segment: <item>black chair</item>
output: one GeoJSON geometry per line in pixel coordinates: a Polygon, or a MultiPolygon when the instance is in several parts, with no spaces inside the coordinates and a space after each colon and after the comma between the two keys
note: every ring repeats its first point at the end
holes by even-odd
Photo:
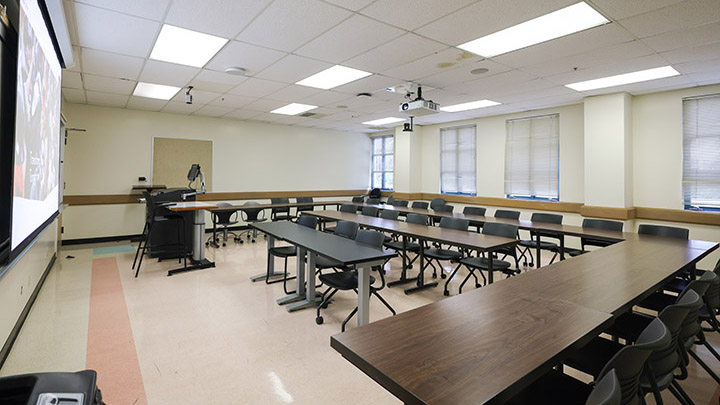
{"type": "MultiPolygon", "coordinates": [[[[559,248],[558,244],[565,237],[561,234],[557,234],[540,231],[532,231],[531,236],[535,236],[537,240],[521,240],[518,244],[521,253],[520,253],[524,260],[524,266],[528,266],[528,256],[530,260],[529,266],[533,267],[533,255],[531,251],[532,249],[536,249],[539,242],[540,250],[543,250],[557,252],[559,248]],[[558,243],[545,241],[544,242],[539,239],[544,236],[558,240],[558,243]]],[[[562,222],[563,216],[559,214],[537,213],[533,213],[530,221],[535,222],[555,224],[561,224],[562,222]]],[[[537,267],[540,268],[540,257],[536,258],[537,267]]]]}
{"type": "MultiPolygon", "coordinates": [[[[621,396],[620,403],[624,405],[637,405],[644,404],[640,387],[640,380],[647,360],[654,351],[667,348],[670,344],[671,338],[669,330],[660,319],[656,318],[642,331],[635,344],[623,347],[615,352],[596,375],[595,381],[600,381],[614,369],[620,386],[621,396]]],[[[591,386],[568,376],[557,370],[552,370],[539,378],[507,403],[514,404],[581,404],[587,400],[591,392],[591,386]]],[[[588,352],[593,350],[589,345],[580,349],[581,352],[588,352]]]]}
{"type": "Polygon", "coordinates": [[[379,217],[383,219],[398,220],[400,212],[399,211],[391,210],[383,210],[379,212],[379,217]]]}
{"type": "MultiPolygon", "coordinates": [[[[271,209],[271,215],[270,217],[271,221],[289,220],[293,218],[290,214],[290,207],[277,207],[271,209]]],[[[290,204],[289,198],[271,198],[271,204],[290,204]]]]}
{"type": "Polygon", "coordinates": [[[656,236],[665,237],[677,238],[682,239],[689,239],[689,230],[686,228],[646,224],[640,224],[638,228],[638,234],[652,235],[656,236]]]}
{"type": "MultiPolygon", "coordinates": [[[[237,210],[212,210],[210,211],[213,224],[213,234],[206,242],[206,246],[212,245],[217,248],[219,240],[217,236],[217,228],[221,227],[223,241],[222,246],[225,246],[228,239],[228,235],[232,235],[237,240],[237,234],[229,230],[230,227],[239,223],[238,219],[239,215],[237,210]]],[[[231,207],[232,204],[223,202],[216,204],[219,207],[231,207]]]]}
{"type": "MultiPolygon", "coordinates": [[[[493,270],[505,274],[509,277],[520,272],[518,264],[517,251],[514,245],[509,247],[500,249],[492,253],[492,259],[493,270]],[[497,254],[504,254],[503,258],[510,256],[514,258],[516,269],[511,269],[511,263],[497,258],[497,254]]],[[[468,273],[459,287],[458,294],[462,293],[462,288],[472,275],[475,279],[475,285],[477,289],[481,286],[475,274],[475,270],[480,270],[479,272],[483,279],[483,285],[487,285],[487,280],[482,271],[489,271],[489,258],[482,256],[474,257],[466,257],[460,260],[460,264],[468,269],[468,273]]],[[[518,227],[510,224],[494,223],[487,223],[483,225],[482,234],[515,239],[518,231],[518,227]]],[[[449,296],[449,283],[461,266],[458,266],[445,283],[444,295],[449,296]]]]}
{"type": "MultiPolygon", "coordinates": [[[[357,213],[358,206],[357,206],[353,204],[343,204],[339,207],[338,211],[340,212],[349,213],[353,213],[353,214],[357,213]]],[[[329,227],[325,226],[324,229],[325,232],[334,233],[336,227],[329,227]]],[[[326,224],[331,221],[325,221],[325,225],[326,224]]]]}
{"type": "Polygon", "coordinates": [[[395,200],[394,197],[394,193],[391,193],[388,197],[386,203],[386,204],[391,205],[392,205],[395,200]]]}
{"type": "Polygon", "coordinates": [[[355,203],[364,203],[365,201],[365,197],[363,196],[354,196],[356,197],[352,197],[352,202],[355,203]]]}
{"type": "Polygon", "coordinates": [[[447,205],[436,206],[434,209],[435,211],[442,212],[447,212],[452,213],[454,210],[454,206],[445,204],[447,205]]]}
{"type": "MultiPolygon", "coordinates": [[[[339,220],[332,233],[337,236],[349,239],[354,239],[360,226],[354,222],[339,220]]],[[[343,263],[318,255],[316,258],[315,266],[317,270],[332,268],[338,271],[343,268],[343,263]]]]}
{"type": "MultiPolygon", "coordinates": [[[[463,214],[469,215],[484,216],[486,212],[486,208],[480,207],[467,206],[463,208],[463,214]]],[[[471,225],[471,226],[475,226],[477,232],[480,232],[481,226],[480,224],[471,225]]]]}
{"type": "MultiPolygon", "coordinates": [[[[358,290],[358,275],[357,270],[344,271],[326,274],[320,274],[319,278],[328,288],[323,294],[323,300],[317,309],[316,324],[322,324],[324,320],[320,313],[321,309],[326,308],[332,297],[340,290],[358,290]]],[[[383,244],[384,235],[380,232],[367,230],[358,230],[355,239],[358,242],[380,249],[383,244]]],[[[385,287],[384,271],[381,268],[378,272],[382,283],[378,286],[374,286],[376,280],[374,276],[370,276],[370,295],[378,298],[390,311],[394,316],[397,312],[377,293],[385,287]]],[[[358,311],[357,305],[353,311],[343,320],[341,328],[344,333],[346,324],[358,311]]]]}
{"type": "Polygon", "coordinates": [[[429,205],[430,209],[437,209],[436,207],[442,206],[446,204],[445,200],[442,198],[436,198],[432,200],[431,201],[429,205]]]}
{"type": "MultiPolygon", "coordinates": [[[[587,228],[605,230],[618,232],[622,232],[624,224],[622,222],[599,219],[583,218],[582,228],[587,228]]],[[[581,250],[566,248],[566,254],[573,257],[586,253],[587,253],[586,246],[605,247],[617,243],[590,237],[581,237],[581,250]]]]}
{"type": "MultiPolygon", "coordinates": [[[[402,241],[385,241],[384,246],[397,252],[404,257],[407,264],[407,269],[412,269],[414,262],[418,259],[421,247],[420,243],[415,240],[411,239],[406,242],[404,247],[402,241]],[[408,256],[408,252],[414,253],[415,255],[412,259],[408,256]]],[[[423,225],[427,226],[429,221],[429,216],[421,214],[409,213],[406,219],[407,223],[423,225]]]]}
{"type": "Polygon", "coordinates": [[[718,276],[713,283],[712,281],[705,294],[705,305],[700,310],[698,314],[701,323],[705,322],[710,326],[707,328],[703,328],[703,331],[710,332],[716,332],[720,333],[720,322],[718,322],[717,316],[720,311],[720,259],[715,267],[714,272],[718,276]]]}
{"type": "Polygon", "coordinates": [[[612,369],[596,383],[591,393],[587,399],[584,405],[621,405],[622,393],[621,386],[614,368],[612,369]]]}
{"type": "Polygon", "coordinates": [[[368,198],[378,199],[378,201],[381,197],[381,190],[378,188],[373,188],[370,192],[369,191],[368,198]]]}
{"type": "Polygon", "coordinates": [[[187,259],[188,253],[185,242],[185,221],[183,216],[168,209],[167,206],[174,205],[172,202],[162,203],[155,202],[154,197],[148,191],[142,191],[146,202],[146,218],[144,226],[131,269],[136,269],[134,277],[138,277],[143,258],[149,249],[162,259],[175,258],[182,259],[185,268],[187,268],[187,259]],[[177,226],[177,241],[171,243],[159,245],[150,245],[152,231],[156,223],[164,223],[168,224],[173,223],[177,226]]]}
{"type": "MultiPolygon", "coordinates": [[[[269,270],[270,261],[277,257],[284,259],[284,266],[283,289],[286,294],[291,294],[296,292],[294,291],[289,291],[287,287],[287,281],[297,278],[295,276],[291,277],[288,277],[287,265],[288,257],[297,257],[297,250],[296,246],[282,246],[278,247],[275,247],[268,249],[268,268],[269,270]]],[[[317,229],[318,218],[310,215],[301,215],[297,221],[299,225],[314,229],[317,229]]],[[[266,284],[271,284],[282,280],[278,280],[270,281],[267,276],[265,280],[266,284]]]]}
{"type": "Polygon", "coordinates": [[[420,201],[414,201],[411,206],[412,208],[421,209],[428,209],[429,204],[428,202],[420,201]]]}
{"type": "MultiPolygon", "coordinates": [[[[427,259],[423,268],[419,270],[423,273],[428,266],[433,267],[433,278],[437,278],[437,269],[432,261],[436,261],[440,270],[441,278],[446,278],[445,274],[442,270],[442,266],[441,261],[459,262],[454,272],[457,272],[457,267],[461,266],[459,260],[464,256],[464,252],[449,249],[445,249],[441,246],[424,250],[424,257],[427,259]]],[[[443,228],[468,231],[469,221],[464,219],[449,217],[443,217],[440,222],[440,227],[443,228]]]]}
{"type": "Polygon", "coordinates": [[[380,204],[380,198],[368,198],[365,204],[376,205],[380,204]]]}
{"type": "Polygon", "coordinates": [[[361,210],[361,214],[363,215],[377,217],[378,215],[378,211],[379,211],[378,207],[367,206],[363,206],[361,210]]]}
{"type": "Polygon", "coordinates": [[[297,206],[296,209],[296,216],[300,216],[302,212],[307,211],[313,211],[314,210],[314,206],[312,204],[314,202],[313,197],[297,197],[296,199],[296,203],[301,204],[310,204],[310,205],[297,206]]]}
{"type": "Polygon", "coordinates": [[[496,210],[493,217],[498,218],[513,219],[518,220],[520,216],[520,212],[519,211],[507,210],[496,210]]]}
{"type": "Polygon", "coordinates": [[[577,379],[556,370],[552,370],[544,375],[536,382],[505,403],[511,405],[543,404],[571,404],[600,405],[622,405],[622,388],[615,369],[612,369],[594,385],[585,383],[577,379]]]}
{"type": "MultiPolygon", "coordinates": [[[[243,207],[248,207],[240,210],[241,214],[241,219],[248,224],[260,223],[266,221],[264,208],[251,208],[260,204],[254,201],[248,201],[243,204],[243,207]]],[[[236,241],[243,244],[242,235],[245,234],[254,244],[256,241],[257,233],[257,229],[253,228],[250,228],[241,232],[236,236],[236,241]]]]}
{"type": "Polygon", "coordinates": [[[408,207],[409,202],[406,200],[394,200],[392,204],[393,206],[400,207],[408,207]]]}

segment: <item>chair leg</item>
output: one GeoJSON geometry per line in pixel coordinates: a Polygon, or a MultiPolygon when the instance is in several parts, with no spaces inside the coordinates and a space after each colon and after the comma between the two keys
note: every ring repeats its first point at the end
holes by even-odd
{"type": "Polygon", "coordinates": [[[396,312],[385,299],[378,294],[378,292],[374,291],[372,291],[372,294],[375,296],[389,309],[393,316],[396,315],[396,312]]]}
{"type": "Polygon", "coordinates": [[[292,294],[296,292],[295,290],[290,291],[287,287],[287,281],[291,279],[294,279],[296,277],[289,278],[287,277],[288,273],[287,268],[288,259],[286,256],[284,259],[284,268],[283,285],[283,289],[284,291],[287,295],[292,294]]]}
{"type": "Polygon", "coordinates": [[[449,296],[449,289],[448,289],[450,281],[452,280],[462,265],[462,264],[459,263],[447,279],[447,280],[444,285],[444,289],[443,293],[445,296],[449,296]]]}
{"type": "MultiPolygon", "coordinates": [[[[474,269],[467,267],[469,272],[468,274],[463,280],[458,290],[458,294],[460,294],[462,293],[462,289],[471,276],[474,276],[474,269]]],[[[476,285],[477,287],[477,282],[476,285]]]]}
{"type": "Polygon", "coordinates": [[[143,245],[142,252],[141,250],[140,255],[136,270],[134,277],[137,278],[139,273],[140,268],[149,243],[149,240],[154,222],[155,221],[151,220],[148,226],[147,234],[145,239],[145,243],[143,245]]]}
{"type": "Polygon", "coordinates": [[[720,385],[720,379],[709,367],[696,353],[691,350],[688,350],[689,355],[693,357],[700,366],[720,385]]]}
{"type": "Polygon", "coordinates": [[[676,380],[673,380],[670,386],[668,387],[675,397],[682,403],[690,405],[694,405],[694,402],[676,380]],[[673,390],[676,390],[680,396],[679,398],[673,390]]]}
{"type": "Polygon", "coordinates": [[[357,313],[358,309],[356,306],[353,311],[345,318],[341,325],[341,331],[344,332],[345,332],[345,327],[348,321],[357,313]]]}
{"type": "Polygon", "coordinates": [[[148,227],[148,222],[146,221],[144,225],[140,240],[138,243],[138,246],[131,269],[135,269],[135,267],[138,257],[138,255],[141,249],[141,246],[146,237],[146,231],[148,227]]]}
{"type": "Polygon", "coordinates": [[[703,336],[703,341],[702,343],[713,356],[719,361],[720,361],[720,354],[706,341],[704,337],[703,336]]]}
{"type": "Polygon", "coordinates": [[[322,324],[324,320],[320,313],[321,309],[326,308],[330,300],[338,290],[331,287],[323,293],[323,298],[322,302],[318,305],[316,315],[316,324],[322,324]],[[331,290],[334,290],[329,294],[327,293],[331,290]]]}

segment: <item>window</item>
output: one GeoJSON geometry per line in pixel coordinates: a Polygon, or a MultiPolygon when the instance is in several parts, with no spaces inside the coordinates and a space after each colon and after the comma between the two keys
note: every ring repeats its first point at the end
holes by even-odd
{"type": "Polygon", "coordinates": [[[720,95],[683,99],[683,178],[682,182],[683,200],[686,209],[693,209],[720,210],[720,95]]]}
{"type": "Polygon", "coordinates": [[[559,114],[542,116],[511,120],[506,121],[507,134],[506,139],[505,185],[505,193],[508,198],[534,199],[555,201],[559,200],[559,114]]]}
{"type": "Polygon", "coordinates": [[[476,195],[476,128],[473,124],[472,126],[465,126],[449,128],[442,128],[440,132],[441,144],[441,193],[448,194],[476,195]]]}
{"type": "Polygon", "coordinates": [[[394,138],[391,134],[390,136],[375,137],[372,141],[372,175],[371,180],[372,184],[372,188],[377,188],[385,190],[393,190],[394,184],[393,174],[394,162],[394,138]]]}

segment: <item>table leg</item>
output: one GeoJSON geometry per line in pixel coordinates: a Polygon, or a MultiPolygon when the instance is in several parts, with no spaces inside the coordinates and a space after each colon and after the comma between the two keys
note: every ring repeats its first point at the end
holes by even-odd
{"type": "Polygon", "coordinates": [[[186,267],[175,269],[168,271],[168,276],[180,273],[215,267],[215,263],[210,261],[205,258],[205,247],[204,243],[205,231],[205,217],[204,210],[199,209],[194,211],[193,232],[193,252],[191,261],[191,265],[186,267]]]}
{"type": "Polygon", "coordinates": [[[560,261],[565,260],[565,242],[564,235],[560,235],[560,261]]]}
{"type": "Polygon", "coordinates": [[[540,268],[541,266],[541,258],[540,239],[540,235],[539,231],[536,235],[536,268],[540,268]]]}
{"type": "Polygon", "coordinates": [[[403,284],[417,280],[417,277],[409,278],[407,276],[407,236],[403,234],[402,239],[403,243],[402,266],[402,270],[400,279],[392,282],[387,283],[388,287],[391,287],[397,285],[403,284]]]}
{"type": "Polygon", "coordinates": [[[358,326],[362,326],[369,323],[369,311],[370,289],[369,275],[371,268],[367,265],[358,268],[358,322],[358,326]]]}
{"type": "MultiPolygon", "coordinates": [[[[305,298],[287,306],[286,308],[288,312],[293,312],[302,309],[316,307],[320,302],[315,292],[315,262],[317,255],[315,252],[311,252],[307,251],[307,288],[303,288],[305,285],[304,279],[305,273],[303,270],[303,277],[298,272],[298,282],[297,287],[298,295],[302,298],[302,292],[305,291],[305,298]]],[[[300,256],[300,249],[298,246],[298,253],[300,256]]],[[[305,249],[303,249],[303,255],[305,255],[305,249]]]]}
{"type": "MultiPolygon", "coordinates": [[[[253,282],[261,280],[269,280],[270,278],[274,278],[284,276],[284,272],[275,272],[274,267],[274,257],[270,256],[269,250],[275,246],[275,237],[268,235],[267,238],[267,243],[268,259],[267,268],[265,273],[258,274],[250,277],[250,280],[253,282]]],[[[272,282],[278,282],[282,280],[276,280],[272,282]]]]}
{"type": "Polygon", "coordinates": [[[305,248],[297,247],[296,285],[296,292],[279,299],[276,302],[281,305],[292,303],[303,300],[305,292],[305,257],[307,252],[305,248]]]}
{"type": "Polygon", "coordinates": [[[492,284],[494,281],[493,260],[493,251],[488,251],[488,284],[492,284]]]}
{"type": "Polygon", "coordinates": [[[418,275],[416,279],[417,280],[416,287],[409,288],[404,291],[406,295],[429,288],[436,287],[438,284],[438,282],[424,283],[424,271],[425,273],[424,264],[424,247],[421,240],[420,245],[421,245],[420,250],[420,270],[418,275]]]}

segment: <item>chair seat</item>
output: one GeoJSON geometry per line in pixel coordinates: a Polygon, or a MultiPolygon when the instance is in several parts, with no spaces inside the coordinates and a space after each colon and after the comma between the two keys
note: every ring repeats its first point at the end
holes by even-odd
{"type": "Polygon", "coordinates": [[[652,294],[644,300],[637,304],[639,307],[650,309],[658,312],[670,305],[674,304],[677,300],[677,296],[661,293],[663,292],[657,292],[652,294]]]}
{"type": "MultiPolygon", "coordinates": [[[[400,251],[403,250],[403,242],[401,241],[390,241],[392,242],[387,242],[383,245],[390,249],[396,250],[400,251]]],[[[420,249],[420,245],[419,243],[411,242],[407,242],[406,245],[406,250],[409,251],[414,252],[418,252],[420,249]]]]}
{"type": "Polygon", "coordinates": [[[285,220],[289,220],[295,217],[288,214],[278,214],[276,215],[275,215],[273,220],[276,221],[285,220]]]}
{"type": "Polygon", "coordinates": [[[654,318],[648,315],[635,312],[628,312],[618,317],[613,324],[606,332],[610,334],[630,341],[634,343],[644,329],[651,323],[654,318]]]}
{"type": "Polygon", "coordinates": [[[604,366],[618,351],[624,347],[623,345],[601,337],[596,337],[578,351],[570,354],[564,363],[571,367],[593,376],[596,378],[604,366]]]}
{"type": "Polygon", "coordinates": [[[427,258],[441,260],[456,260],[461,258],[462,254],[459,252],[447,249],[443,249],[431,248],[433,249],[428,249],[424,251],[424,256],[427,258]]]}
{"type": "MultiPolygon", "coordinates": [[[[358,275],[356,271],[342,271],[342,272],[323,274],[319,275],[319,280],[328,286],[340,290],[349,290],[358,288],[358,275]]],[[[374,277],[370,275],[370,286],[376,281],[374,277]]]]}
{"type": "Polygon", "coordinates": [[[552,370],[542,376],[506,403],[515,405],[528,404],[548,405],[581,404],[585,403],[592,390],[590,385],[569,376],[556,370],[552,370]]]}
{"type": "Polygon", "coordinates": [[[269,254],[274,256],[286,258],[289,257],[293,257],[297,255],[297,251],[295,246],[283,246],[281,247],[274,247],[268,250],[269,254]]]}
{"type": "MultiPolygon", "coordinates": [[[[477,268],[484,270],[489,270],[489,262],[488,258],[484,257],[471,257],[460,260],[460,263],[470,267],[477,268]]],[[[493,259],[492,262],[494,271],[503,271],[509,269],[512,263],[497,259],[493,259]]]]}
{"type": "Polygon", "coordinates": [[[572,257],[575,257],[583,254],[588,253],[588,251],[577,249],[571,249],[565,248],[565,253],[572,257]]]}
{"type": "MultiPolygon", "coordinates": [[[[545,250],[549,250],[558,247],[558,243],[542,241],[540,243],[540,248],[545,250]]],[[[518,245],[529,248],[536,248],[537,242],[534,240],[523,240],[518,243],[518,245]]]]}
{"type": "Polygon", "coordinates": [[[322,256],[317,256],[315,262],[316,268],[320,269],[335,268],[341,268],[343,265],[343,263],[333,260],[327,258],[322,256]]]}

